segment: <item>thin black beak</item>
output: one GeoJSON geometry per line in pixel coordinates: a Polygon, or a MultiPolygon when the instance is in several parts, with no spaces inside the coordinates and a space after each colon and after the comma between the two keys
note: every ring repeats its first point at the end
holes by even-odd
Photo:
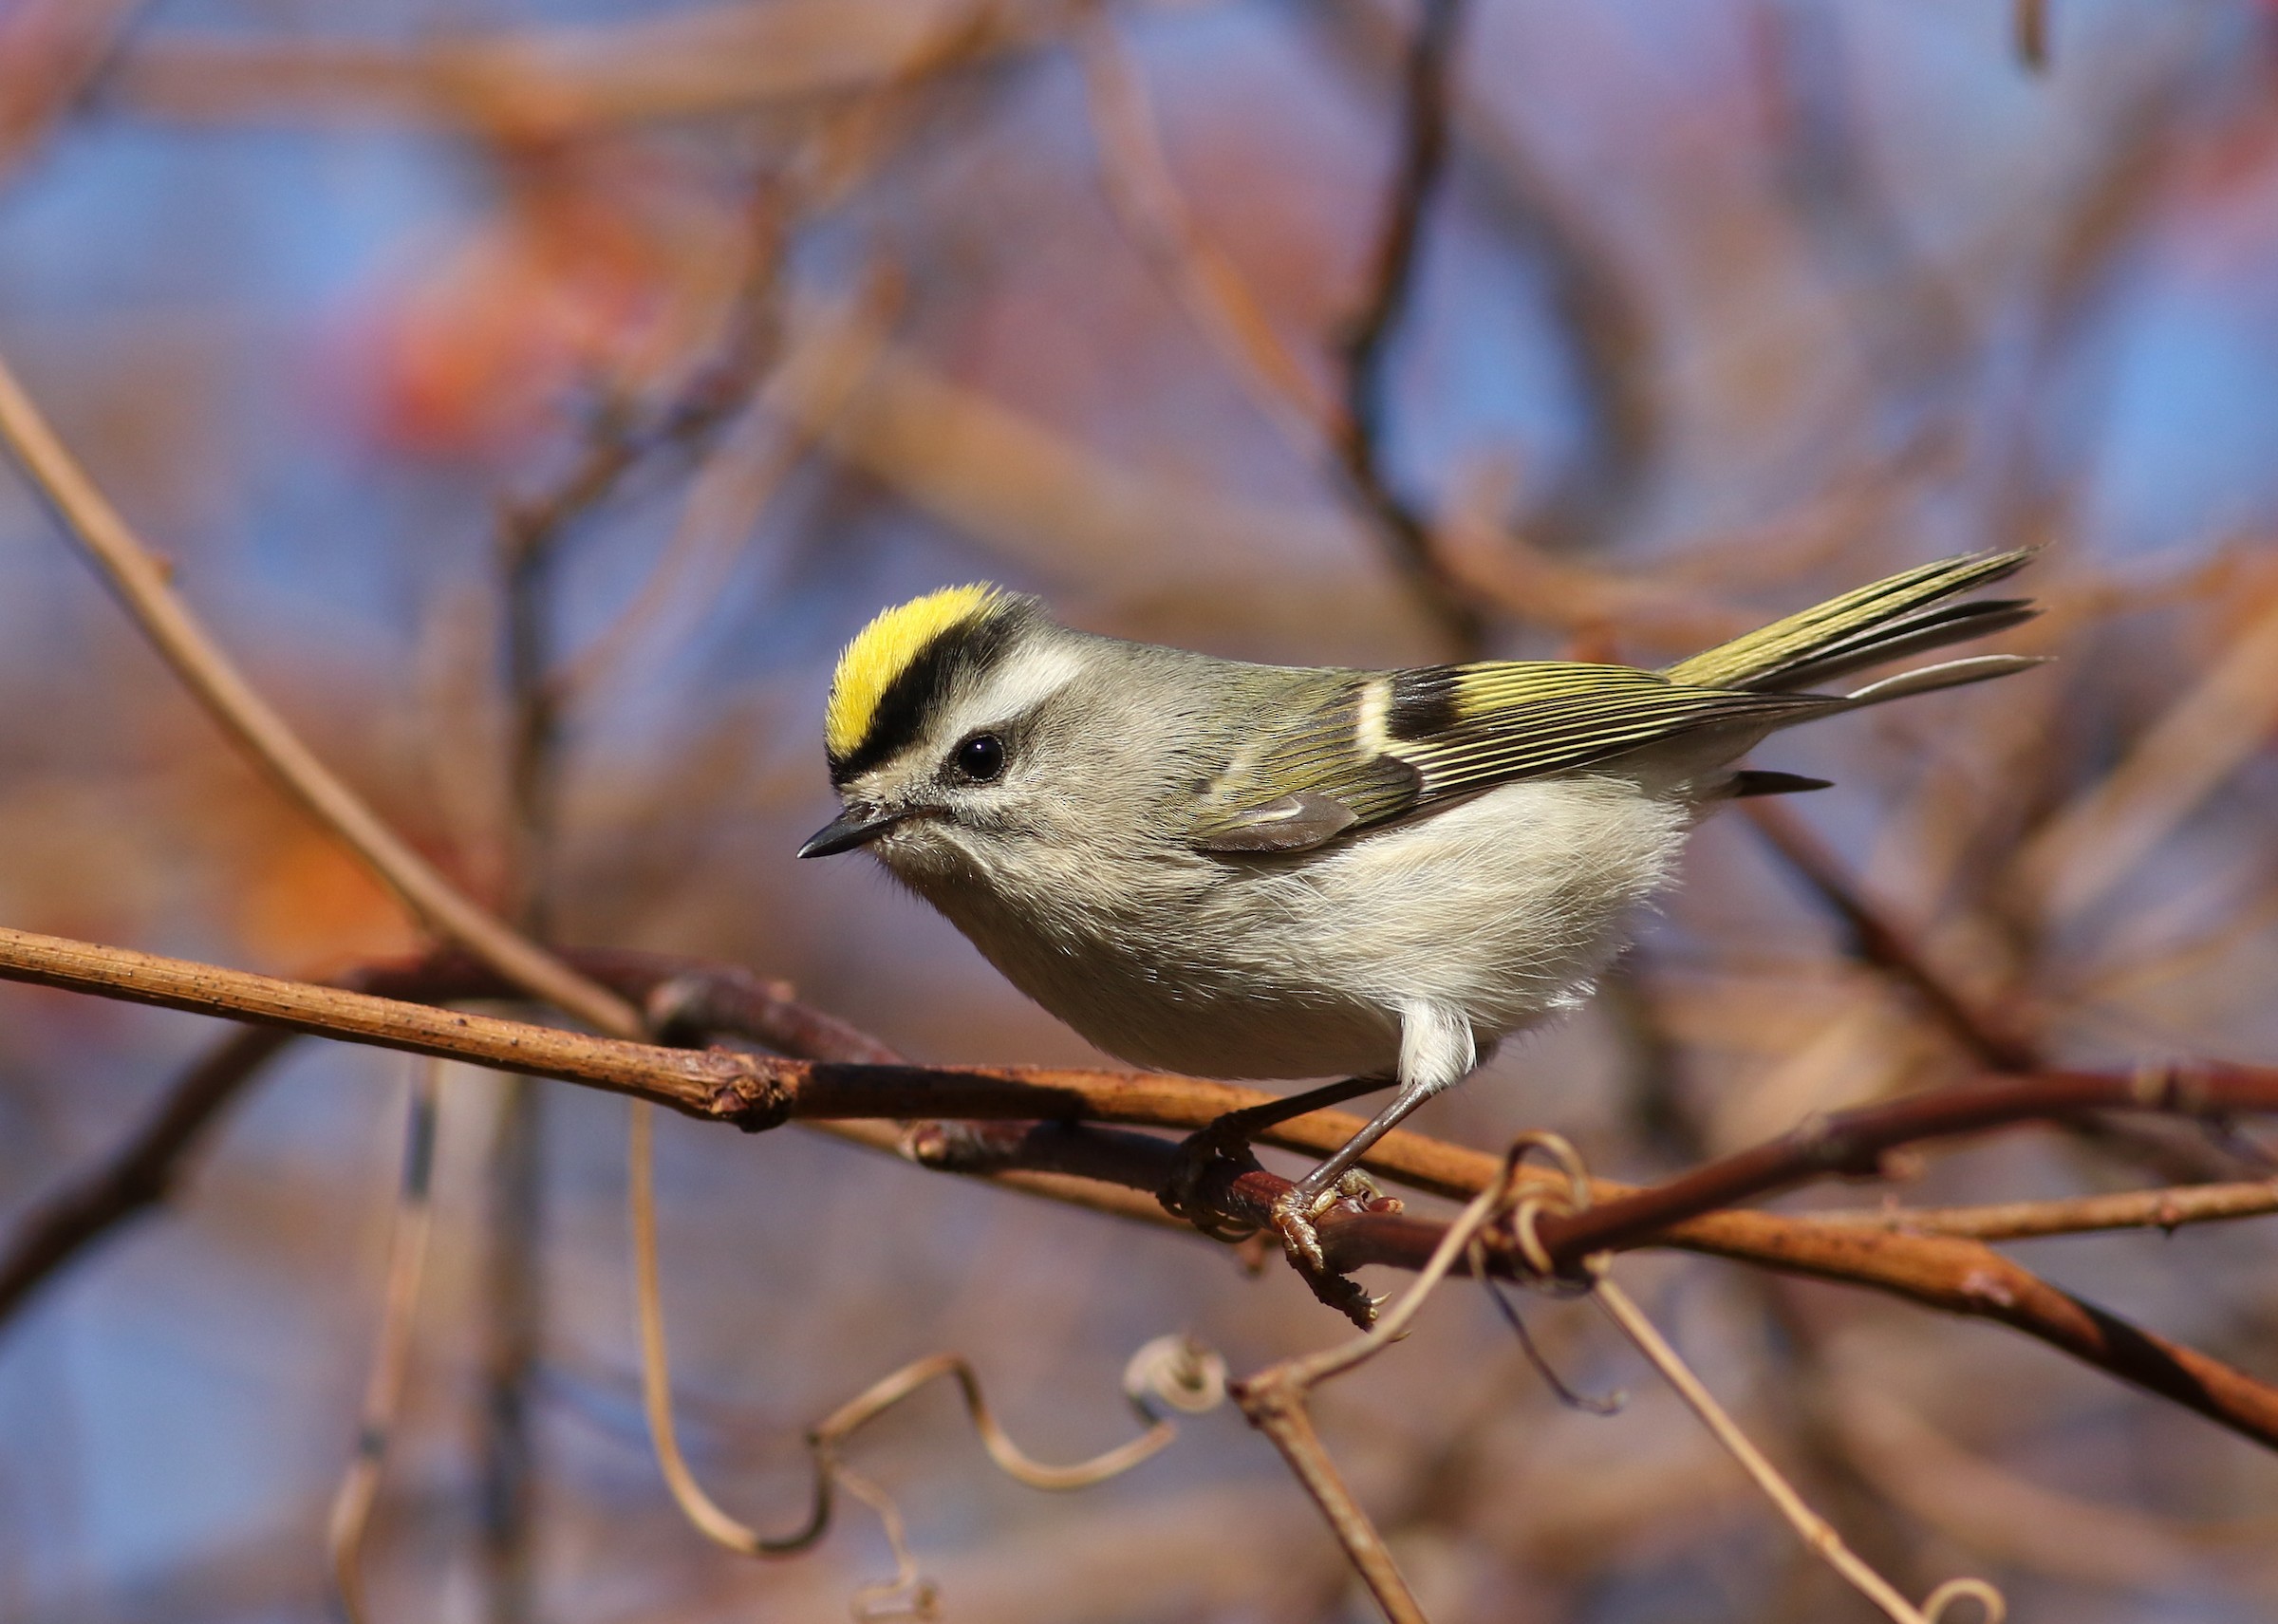
{"type": "Polygon", "coordinates": [[[898,822],[903,814],[896,812],[882,813],[868,808],[849,809],[807,840],[796,853],[802,859],[830,855],[852,849],[877,838],[898,822]]]}

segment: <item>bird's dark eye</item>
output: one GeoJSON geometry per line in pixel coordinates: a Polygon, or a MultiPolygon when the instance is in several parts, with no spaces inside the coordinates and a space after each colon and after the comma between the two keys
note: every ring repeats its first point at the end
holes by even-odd
{"type": "Polygon", "coordinates": [[[968,738],[959,746],[953,757],[955,768],[965,777],[976,782],[990,782],[1001,775],[1005,763],[1004,746],[999,737],[990,734],[980,734],[968,738]]]}

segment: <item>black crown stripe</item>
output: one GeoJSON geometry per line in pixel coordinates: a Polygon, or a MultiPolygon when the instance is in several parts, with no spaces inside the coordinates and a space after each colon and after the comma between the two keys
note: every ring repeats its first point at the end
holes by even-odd
{"type": "Polygon", "coordinates": [[[1002,659],[1011,644],[1020,618],[1016,607],[1003,605],[945,627],[927,640],[885,688],[855,748],[844,755],[828,756],[831,782],[836,788],[896,756],[923,735],[928,718],[943,704],[962,678],[984,674],[1002,659]]]}

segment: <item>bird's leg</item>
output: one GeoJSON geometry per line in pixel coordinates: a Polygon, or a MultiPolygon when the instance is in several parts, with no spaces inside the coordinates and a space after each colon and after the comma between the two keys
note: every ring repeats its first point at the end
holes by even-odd
{"type": "Polygon", "coordinates": [[[1342,1147],[1277,1199],[1273,1208],[1274,1221],[1293,1259],[1311,1273],[1325,1272],[1325,1262],[1314,1221],[1338,1202],[1351,1196],[1375,1193],[1372,1185],[1365,1191],[1347,1187],[1350,1180],[1364,1178],[1354,1166],[1389,1132],[1445,1085],[1430,1083],[1403,1084],[1391,1101],[1342,1147]]]}
{"type": "Polygon", "coordinates": [[[1391,1101],[1343,1146],[1275,1202],[1272,1217],[1292,1260],[1318,1290],[1328,1273],[1314,1221],[1348,1193],[1345,1182],[1368,1151],[1427,1100],[1467,1075],[1479,1060],[1478,1047],[1467,1016],[1457,1007],[1418,999],[1402,1003],[1398,1091],[1391,1101]]]}
{"type": "Polygon", "coordinates": [[[1287,1121],[1392,1085],[1393,1078],[1354,1076],[1279,1099],[1224,1113],[1180,1144],[1175,1166],[1159,1197],[1166,1208],[1221,1239],[1237,1239],[1241,1236],[1222,1233],[1223,1225],[1214,1226],[1197,1198],[1202,1178],[1219,1159],[1255,1164],[1247,1149],[1252,1140],[1287,1121]]]}

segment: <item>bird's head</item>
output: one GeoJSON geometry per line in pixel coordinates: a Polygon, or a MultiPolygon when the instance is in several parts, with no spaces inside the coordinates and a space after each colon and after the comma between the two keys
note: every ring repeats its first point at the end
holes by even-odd
{"type": "Polygon", "coordinates": [[[978,585],[946,588],[883,611],[853,638],[839,660],[826,706],[825,739],[831,778],[841,798],[842,813],[804,844],[800,857],[823,856],[866,846],[906,879],[1042,831],[1056,762],[1064,762],[1067,729],[1061,697],[1086,670],[1082,639],[1050,621],[1037,600],[978,585]]]}

